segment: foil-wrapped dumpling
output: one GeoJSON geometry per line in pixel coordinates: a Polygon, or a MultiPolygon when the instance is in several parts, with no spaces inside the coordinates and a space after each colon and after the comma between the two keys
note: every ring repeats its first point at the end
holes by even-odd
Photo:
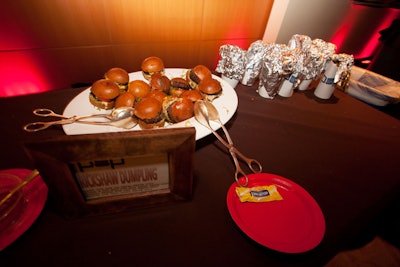
{"type": "Polygon", "coordinates": [[[263,58],[265,53],[266,45],[262,40],[257,40],[250,45],[246,53],[245,60],[245,71],[242,78],[241,83],[244,85],[251,86],[254,84],[258,77],[260,73],[262,66],[263,58]]]}
{"type": "Polygon", "coordinates": [[[298,57],[298,53],[291,51],[289,47],[284,44],[280,44],[272,43],[268,45],[267,44],[263,60],[262,68],[260,73],[259,92],[260,95],[266,98],[274,98],[278,91],[281,83],[284,77],[292,73],[299,71],[298,57]]]}
{"type": "Polygon", "coordinates": [[[239,47],[234,45],[227,44],[221,46],[219,51],[220,59],[217,64],[216,71],[231,79],[238,80],[238,81],[242,79],[245,69],[245,57],[246,51],[239,47]]]}

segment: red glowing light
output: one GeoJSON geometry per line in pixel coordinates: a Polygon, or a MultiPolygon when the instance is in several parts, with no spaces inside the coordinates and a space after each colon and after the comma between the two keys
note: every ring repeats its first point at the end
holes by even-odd
{"type": "Polygon", "coordinates": [[[367,65],[371,63],[371,60],[367,59],[366,60],[362,60],[361,63],[365,65],[367,65]]]}
{"type": "Polygon", "coordinates": [[[350,11],[343,20],[337,31],[331,39],[330,42],[334,43],[337,47],[337,51],[340,52],[353,54],[356,59],[368,58],[373,56],[379,46],[380,31],[391,26],[392,21],[400,17],[400,10],[388,8],[380,9],[356,5],[352,5],[350,11]]]}
{"type": "Polygon", "coordinates": [[[49,89],[47,84],[44,79],[42,74],[35,63],[35,60],[30,57],[20,53],[7,52],[3,53],[0,53],[0,62],[6,62],[6,64],[0,64],[0,73],[2,74],[1,83],[0,97],[8,97],[42,92],[49,89]]]}

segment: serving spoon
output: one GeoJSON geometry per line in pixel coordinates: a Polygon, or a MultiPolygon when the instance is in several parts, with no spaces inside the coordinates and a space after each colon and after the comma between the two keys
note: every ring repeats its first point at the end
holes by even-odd
{"type": "Polygon", "coordinates": [[[236,168],[235,173],[235,179],[239,186],[244,187],[248,185],[248,177],[246,173],[241,169],[237,156],[238,156],[247,164],[250,170],[254,173],[260,173],[262,170],[262,166],[257,160],[249,158],[245,156],[235,147],[231,138],[226,128],[221,121],[218,111],[213,104],[207,101],[203,100],[195,101],[194,108],[194,112],[196,120],[201,124],[209,129],[225,147],[227,147],[231,155],[234,162],[236,168]],[[210,121],[217,121],[221,126],[228,141],[227,143],[210,125],[210,121]],[[245,179],[244,183],[240,182],[239,175],[242,175],[245,179]]]}
{"type": "Polygon", "coordinates": [[[26,124],[23,129],[28,132],[34,132],[46,129],[51,126],[54,125],[68,124],[76,122],[79,123],[95,125],[107,125],[114,126],[120,128],[128,129],[132,128],[137,125],[137,121],[134,117],[134,109],[131,107],[120,107],[115,109],[109,114],[96,114],[81,116],[64,117],[63,115],[57,114],[52,110],[43,108],[34,110],[33,113],[38,116],[45,117],[56,117],[61,118],[60,120],[48,122],[35,122],[26,124]],[[85,119],[93,118],[104,118],[109,121],[91,121],[85,119]]]}

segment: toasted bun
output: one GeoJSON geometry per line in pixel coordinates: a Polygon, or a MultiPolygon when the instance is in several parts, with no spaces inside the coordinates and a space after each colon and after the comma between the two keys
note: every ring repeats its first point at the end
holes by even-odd
{"type": "Polygon", "coordinates": [[[153,56],[144,59],[141,65],[142,73],[145,79],[150,80],[151,75],[155,73],[161,72],[163,75],[164,71],[164,64],[161,58],[153,56]]]}
{"type": "Polygon", "coordinates": [[[162,103],[164,98],[168,95],[162,91],[157,90],[153,90],[146,96],[148,97],[152,97],[156,99],[162,103]]]}
{"type": "Polygon", "coordinates": [[[129,75],[127,71],[121,68],[119,68],[115,67],[110,69],[105,73],[104,78],[110,80],[114,82],[119,86],[121,90],[126,90],[129,82],[129,75]]]}
{"type": "Polygon", "coordinates": [[[169,93],[170,87],[170,83],[171,85],[170,79],[166,76],[160,73],[155,73],[151,76],[150,81],[150,83],[151,89],[155,90],[159,90],[164,92],[167,94],[169,93]]]}
{"type": "Polygon", "coordinates": [[[200,82],[202,80],[206,78],[212,77],[211,71],[205,66],[203,65],[198,65],[193,68],[187,71],[186,76],[186,78],[192,88],[196,88],[196,87],[200,82]]]}
{"type": "Polygon", "coordinates": [[[211,101],[220,96],[222,92],[222,87],[219,81],[213,78],[207,78],[203,80],[198,84],[198,90],[203,94],[204,98],[210,101],[211,101]]]}
{"type": "Polygon", "coordinates": [[[103,79],[98,80],[92,84],[91,91],[99,100],[104,101],[112,100],[116,98],[119,94],[120,93],[119,88],[115,83],[109,80],[103,79]]]}
{"type": "Polygon", "coordinates": [[[165,98],[164,97],[163,106],[163,112],[165,116],[166,120],[172,123],[177,123],[193,117],[194,113],[194,105],[192,101],[190,99],[186,98],[182,98],[178,97],[169,96],[165,98]]]}
{"type": "Polygon", "coordinates": [[[203,95],[201,94],[199,90],[187,90],[181,94],[182,99],[183,98],[187,98],[191,100],[192,102],[196,102],[196,101],[204,99],[203,95]]]}
{"type": "Polygon", "coordinates": [[[118,86],[113,82],[109,80],[104,79],[100,79],[95,82],[90,89],[90,94],[89,99],[92,104],[97,107],[103,109],[112,109],[114,106],[114,101],[116,97],[120,95],[120,90],[118,86]]]}
{"type": "Polygon", "coordinates": [[[129,81],[128,90],[129,93],[133,94],[137,101],[144,97],[145,97],[149,94],[151,90],[150,85],[145,82],[141,80],[134,80],[130,82],[129,81]]]}
{"type": "Polygon", "coordinates": [[[170,105],[169,110],[169,117],[173,123],[177,123],[193,117],[194,113],[194,105],[192,101],[187,98],[180,98],[176,101],[175,101],[170,105]]]}
{"type": "Polygon", "coordinates": [[[148,97],[141,99],[135,106],[135,115],[140,119],[152,119],[159,115],[159,114],[162,110],[162,103],[156,99],[152,97],[148,97]]]}
{"type": "Polygon", "coordinates": [[[133,107],[133,106],[135,102],[135,98],[133,94],[129,92],[125,92],[121,94],[117,97],[114,107],[116,108],[121,107],[133,107]]]}
{"type": "Polygon", "coordinates": [[[135,115],[138,119],[139,126],[143,129],[149,129],[154,128],[163,127],[165,123],[164,115],[162,111],[162,103],[156,99],[152,97],[147,97],[140,100],[135,106],[135,115]]]}

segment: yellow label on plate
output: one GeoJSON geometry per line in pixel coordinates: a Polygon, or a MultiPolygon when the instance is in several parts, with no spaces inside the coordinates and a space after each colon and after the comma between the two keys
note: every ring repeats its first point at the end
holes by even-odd
{"type": "Polygon", "coordinates": [[[268,202],[272,201],[281,200],[283,199],[279,192],[278,191],[276,186],[274,185],[267,185],[269,186],[265,186],[245,187],[236,187],[235,189],[238,196],[241,202],[268,202]]]}

